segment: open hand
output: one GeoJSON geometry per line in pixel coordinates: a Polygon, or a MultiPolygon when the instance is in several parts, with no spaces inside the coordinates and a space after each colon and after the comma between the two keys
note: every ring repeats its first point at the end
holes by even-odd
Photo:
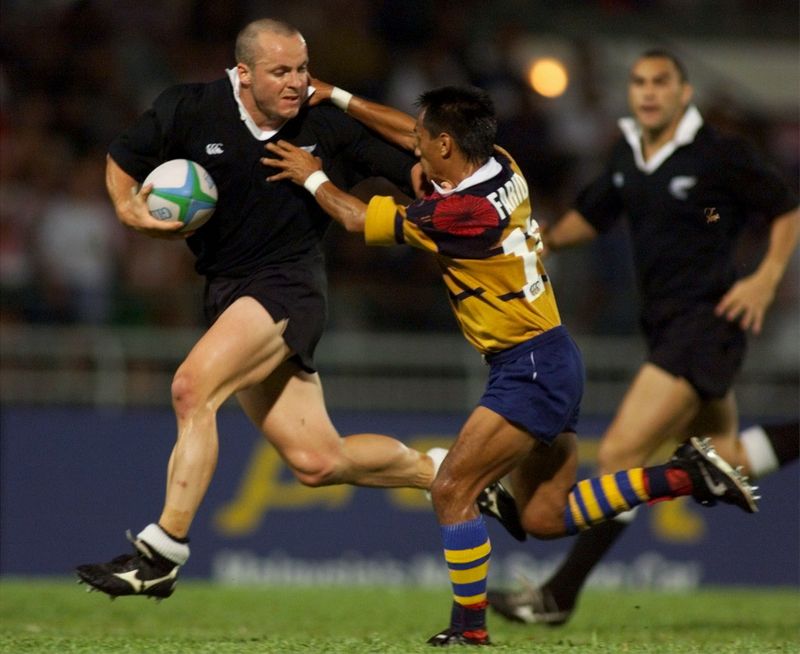
{"type": "Polygon", "coordinates": [[[274,157],[262,157],[261,164],[279,169],[279,173],[266,177],[267,181],[290,180],[299,185],[303,184],[308,177],[314,172],[322,169],[322,164],[320,159],[284,140],[280,140],[276,143],[267,143],[265,147],[274,157]]]}

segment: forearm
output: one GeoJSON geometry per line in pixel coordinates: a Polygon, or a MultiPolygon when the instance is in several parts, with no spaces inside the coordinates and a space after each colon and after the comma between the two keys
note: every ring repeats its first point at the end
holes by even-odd
{"type": "Polygon", "coordinates": [[[577,210],[570,210],[557,222],[543,233],[543,241],[546,248],[551,251],[567,248],[589,241],[597,236],[597,231],[577,210]]]}
{"type": "Polygon", "coordinates": [[[269,182],[287,180],[304,187],[315,199],[321,208],[349,232],[360,232],[364,230],[367,205],[357,198],[341,190],[332,183],[322,169],[321,161],[287,141],[280,140],[276,143],[267,143],[265,148],[275,156],[262,158],[261,162],[280,171],[266,178],[269,182]]]}
{"type": "Polygon", "coordinates": [[[800,209],[795,209],[775,218],[771,226],[767,251],[756,270],[754,274],[760,276],[774,287],[778,285],[784,274],[789,261],[796,248],[800,234],[800,209]]]}
{"type": "Polygon", "coordinates": [[[406,150],[413,151],[415,147],[414,131],[415,127],[415,120],[411,116],[393,108],[352,95],[346,107],[346,112],[366,126],[376,132],[386,140],[406,150]]]}
{"type": "Polygon", "coordinates": [[[105,178],[107,191],[119,219],[124,223],[134,209],[134,198],[138,189],[138,182],[128,174],[107,154],[106,161],[106,174],[105,178]]]}
{"type": "Polygon", "coordinates": [[[326,178],[320,183],[309,186],[310,178],[303,184],[314,196],[317,202],[322,209],[349,232],[363,232],[365,222],[367,205],[359,199],[341,190],[326,178]]]}

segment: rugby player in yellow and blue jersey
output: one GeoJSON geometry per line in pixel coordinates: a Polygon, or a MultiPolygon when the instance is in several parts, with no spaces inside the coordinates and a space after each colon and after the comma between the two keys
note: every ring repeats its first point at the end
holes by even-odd
{"type": "Polygon", "coordinates": [[[490,368],[485,391],[439,468],[431,489],[453,591],[450,626],[427,641],[434,646],[489,644],[486,624],[487,578],[491,547],[487,529],[476,502],[481,490],[509,474],[523,531],[542,539],[571,535],[647,501],[689,495],[703,503],[755,503],[749,486],[708,444],[696,438],[678,450],[667,465],[627,470],[576,483],[577,455],[576,428],[585,376],[580,352],[561,322],[553,290],[537,252],[541,244],[525,178],[508,152],[494,145],[496,121],[492,102],[486,93],[475,88],[444,87],[424,93],[419,100],[420,111],[417,119],[315,80],[320,94],[393,143],[414,151],[431,188],[407,207],[388,197],[373,196],[369,205],[337,188],[326,176],[316,158],[284,140],[266,146],[272,155],[261,162],[282,171],[267,178],[275,183],[290,180],[312,192],[320,206],[349,231],[363,231],[368,245],[406,244],[432,252],[437,259],[455,316],[467,340],[483,355],[490,368]]]}

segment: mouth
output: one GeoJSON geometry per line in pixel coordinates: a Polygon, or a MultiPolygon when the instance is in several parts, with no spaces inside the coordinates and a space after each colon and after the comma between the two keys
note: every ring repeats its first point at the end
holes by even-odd
{"type": "Polygon", "coordinates": [[[658,115],[660,111],[660,107],[656,105],[641,105],[638,110],[638,113],[643,116],[654,116],[658,115]]]}

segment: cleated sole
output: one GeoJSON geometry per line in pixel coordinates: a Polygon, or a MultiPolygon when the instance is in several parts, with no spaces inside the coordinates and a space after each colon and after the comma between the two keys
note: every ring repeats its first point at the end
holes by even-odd
{"type": "Polygon", "coordinates": [[[746,506],[737,505],[748,513],[758,513],[757,499],[761,499],[753,494],[757,488],[750,485],[746,476],[743,475],[739,469],[732,466],[719,455],[713,447],[709,438],[704,438],[692,437],[689,442],[703,458],[706,462],[713,466],[731,480],[742,497],[745,501],[746,506]]]}

